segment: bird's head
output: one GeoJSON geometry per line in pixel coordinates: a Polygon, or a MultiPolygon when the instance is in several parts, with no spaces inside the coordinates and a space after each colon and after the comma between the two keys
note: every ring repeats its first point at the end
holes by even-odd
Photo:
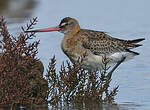
{"type": "Polygon", "coordinates": [[[62,19],[59,25],[60,31],[62,33],[66,34],[71,33],[75,31],[78,31],[80,28],[79,23],[77,22],[78,21],[73,18],[67,17],[63,19],[62,19]]]}
{"type": "Polygon", "coordinates": [[[63,19],[62,19],[59,25],[55,27],[53,27],[42,29],[40,29],[28,31],[25,32],[45,32],[58,31],[65,34],[69,34],[72,33],[72,34],[80,30],[80,27],[78,22],[76,22],[78,21],[73,18],[67,17],[63,19]]]}

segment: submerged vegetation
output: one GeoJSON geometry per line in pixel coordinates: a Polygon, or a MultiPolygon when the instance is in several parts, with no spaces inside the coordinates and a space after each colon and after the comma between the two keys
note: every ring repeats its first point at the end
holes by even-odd
{"type": "Polygon", "coordinates": [[[56,70],[56,61],[55,57],[52,58],[47,69],[47,72],[44,79],[43,75],[44,67],[41,61],[36,56],[38,52],[38,47],[39,41],[35,41],[30,44],[29,40],[35,37],[34,33],[25,33],[23,32],[32,29],[37,22],[37,18],[33,18],[30,22],[26,27],[27,28],[22,27],[22,31],[19,36],[15,37],[10,34],[9,33],[6,26],[6,22],[2,16],[0,19],[0,36],[3,38],[1,42],[0,65],[0,104],[39,104],[46,103],[57,104],[63,102],[70,102],[83,104],[91,102],[96,102],[100,104],[105,103],[103,102],[110,103],[114,103],[114,97],[117,93],[118,89],[118,86],[111,90],[110,87],[111,77],[109,73],[107,72],[109,68],[105,68],[107,67],[106,57],[103,62],[105,66],[102,71],[89,72],[80,67],[80,63],[71,65],[69,61],[62,63],[60,70],[56,70]]]}

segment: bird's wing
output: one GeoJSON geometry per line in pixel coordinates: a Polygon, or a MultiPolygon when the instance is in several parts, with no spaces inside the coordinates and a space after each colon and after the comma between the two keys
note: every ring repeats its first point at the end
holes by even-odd
{"type": "Polygon", "coordinates": [[[86,49],[90,50],[93,54],[97,55],[108,54],[112,54],[116,52],[125,51],[129,50],[129,49],[137,47],[140,44],[135,44],[129,43],[132,41],[128,40],[124,40],[115,38],[113,38],[105,33],[106,32],[102,32],[96,31],[87,30],[81,35],[85,38],[82,42],[83,47],[86,49]]]}

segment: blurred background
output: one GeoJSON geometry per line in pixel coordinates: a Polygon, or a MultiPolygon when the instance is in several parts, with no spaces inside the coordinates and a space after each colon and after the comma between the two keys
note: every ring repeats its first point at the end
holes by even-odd
{"type": "MultiPolygon", "coordinates": [[[[78,20],[82,28],[103,31],[107,32],[111,36],[119,38],[126,39],[146,38],[146,40],[142,42],[143,46],[134,50],[141,53],[140,56],[135,57],[135,59],[124,63],[114,72],[112,80],[112,85],[119,85],[119,90],[118,94],[116,98],[116,103],[122,105],[127,105],[126,109],[138,109],[149,110],[150,106],[150,72],[150,57],[149,46],[150,38],[149,40],[150,32],[150,13],[149,15],[150,7],[150,0],[117,0],[113,1],[107,0],[93,0],[95,1],[79,0],[46,0],[0,0],[0,16],[4,16],[7,21],[9,32],[16,36],[21,30],[20,26],[25,26],[28,21],[34,17],[38,17],[38,23],[34,28],[44,28],[58,25],[61,19],[67,16],[75,18],[78,20]]],[[[45,66],[45,71],[48,64],[50,58],[52,58],[55,54],[57,61],[57,68],[60,68],[61,62],[68,59],[61,50],[60,45],[61,41],[63,37],[63,34],[56,32],[52,32],[50,33],[37,33],[35,40],[40,40],[39,50],[38,57],[41,59],[45,66]]]]}

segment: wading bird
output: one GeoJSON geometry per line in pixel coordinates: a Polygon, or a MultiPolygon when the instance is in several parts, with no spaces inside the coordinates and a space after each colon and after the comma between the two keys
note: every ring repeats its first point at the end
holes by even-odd
{"type": "Polygon", "coordinates": [[[63,51],[69,58],[73,63],[75,63],[80,59],[82,59],[81,65],[82,63],[83,68],[90,70],[94,70],[101,69],[101,68],[103,64],[102,60],[104,55],[105,57],[109,59],[109,65],[114,64],[116,64],[113,69],[113,71],[124,61],[131,59],[135,56],[139,55],[139,53],[130,50],[137,47],[142,46],[141,44],[136,44],[143,40],[145,39],[143,38],[132,40],[124,40],[116,38],[114,38],[110,36],[104,32],[91,30],[85,29],[80,28],[80,26],[77,20],[73,18],[67,17],[63,19],[62,19],[59,25],[58,26],[44,29],[40,29],[28,31],[26,32],[43,32],[58,31],[64,34],[64,37],[61,44],[61,47],[63,51]]]}

